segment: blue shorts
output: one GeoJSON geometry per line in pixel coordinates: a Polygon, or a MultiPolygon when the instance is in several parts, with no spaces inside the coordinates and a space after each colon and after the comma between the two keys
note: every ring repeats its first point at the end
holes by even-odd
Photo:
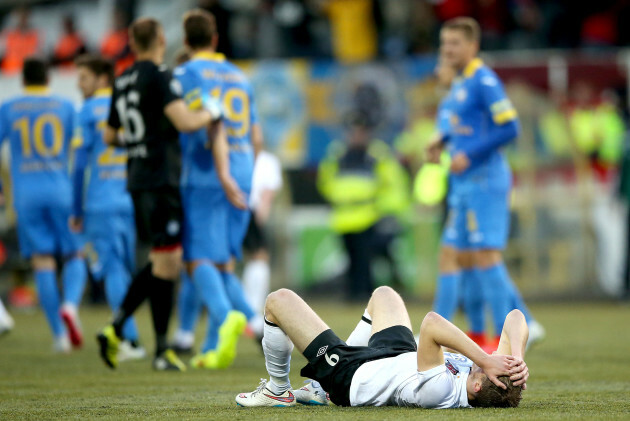
{"type": "Polygon", "coordinates": [[[120,261],[132,274],[135,269],[136,234],[133,212],[86,212],[84,220],[85,252],[92,275],[98,280],[102,280],[104,276],[104,269],[113,261],[120,261]]]}
{"type": "Polygon", "coordinates": [[[501,190],[491,191],[478,190],[462,194],[449,194],[448,203],[448,215],[442,238],[442,244],[461,250],[496,249],[501,250],[505,248],[508,239],[510,218],[509,209],[509,191],[501,190]]]}
{"type": "Polygon", "coordinates": [[[80,242],[77,236],[69,230],[69,220],[71,213],[71,207],[45,205],[32,205],[22,207],[16,207],[18,236],[20,248],[20,252],[24,258],[29,258],[33,255],[52,255],[60,257],[69,256],[80,251],[80,242]]]}
{"type": "Polygon", "coordinates": [[[249,224],[250,214],[249,210],[240,210],[234,207],[227,199],[223,190],[219,188],[207,188],[186,187],[182,189],[182,198],[184,218],[183,246],[184,260],[187,262],[204,259],[220,264],[227,263],[233,257],[240,259],[242,255],[242,244],[249,224]]]}

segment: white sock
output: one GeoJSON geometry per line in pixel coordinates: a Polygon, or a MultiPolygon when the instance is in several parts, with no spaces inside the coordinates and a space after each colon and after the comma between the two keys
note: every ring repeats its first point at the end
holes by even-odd
{"type": "Polygon", "coordinates": [[[354,346],[368,346],[368,343],[371,336],[372,325],[371,322],[371,317],[366,309],[362,317],[357,325],[346,341],[347,345],[354,346]]]}
{"type": "Polygon", "coordinates": [[[282,394],[287,390],[291,389],[290,378],[289,380],[291,353],[294,346],[288,336],[277,325],[271,325],[265,318],[264,331],[264,336],[262,342],[263,351],[265,356],[266,366],[268,372],[270,376],[270,381],[267,386],[270,391],[276,394],[282,394]]]}
{"type": "Polygon", "coordinates": [[[270,274],[270,270],[269,263],[263,260],[252,260],[246,264],[243,273],[243,283],[245,294],[250,304],[256,313],[262,314],[266,298],[269,292],[270,274]]]}

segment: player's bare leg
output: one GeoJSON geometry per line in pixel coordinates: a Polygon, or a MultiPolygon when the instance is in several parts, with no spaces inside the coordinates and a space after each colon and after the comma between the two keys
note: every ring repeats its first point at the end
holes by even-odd
{"type": "Polygon", "coordinates": [[[265,323],[262,343],[265,356],[266,367],[270,377],[269,381],[263,379],[257,389],[250,393],[241,393],[236,398],[237,404],[243,406],[291,406],[296,404],[296,398],[292,392],[289,378],[291,354],[295,343],[301,354],[316,337],[329,328],[309,306],[297,294],[287,289],[281,289],[270,294],[266,300],[265,309],[265,323]]]}
{"type": "Polygon", "coordinates": [[[404,326],[412,330],[410,319],[404,303],[399,294],[391,288],[386,286],[382,286],[374,290],[367,306],[367,313],[371,316],[372,324],[371,334],[373,334],[390,327],[399,325],[404,326]]]}
{"type": "Polygon", "coordinates": [[[290,339],[300,352],[303,352],[310,343],[320,334],[329,328],[307,303],[293,291],[286,289],[281,289],[269,294],[265,304],[265,318],[267,322],[277,325],[290,339]]]}

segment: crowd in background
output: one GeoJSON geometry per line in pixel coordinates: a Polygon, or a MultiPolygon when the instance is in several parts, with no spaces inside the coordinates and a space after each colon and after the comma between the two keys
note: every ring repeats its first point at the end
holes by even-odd
{"type": "MultiPolygon", "coordinates": [[[[220,37],[219,50],[234,59],[290,57],[334,58],[343,63],[357,63],[379,58],[399,58],[414,54],[434,51],[440,26],[444,21],[459,16],[473,16],[480,22],[483,32],[482,49],[487,50],[562,48],[600,49],[627,45],[630,40],[630,29],[622,23],[630,17],[630,0],[607,0],[596,2],[582,2],[538,0],[401,0],[393,1],[373,0],[199,0],[199,6],[211,11],[217,18],[220,37]]],[[[137,0],[117,1],[119,7],[112,17],[110,30],[102,35],[100,45],[87,46],[81,34],[91,29],[84,23],[77,25],[69,14],[60,23],[64,30],[51,51],[42,51],[44,43],[36,28],[29,24],[28,9],[5,10],[2,35],[3,55],[2,68],[5,73],[17,73],[23,57],[36,52],[50,55],[53,62],[64,67],[78,54],[86,49],[97,50],[119,62],[119,69],[128,63],[129,56],[126,28],[133,16],[137,0]],[[9,19],[13,12],[17,19],[9,19]]]]}

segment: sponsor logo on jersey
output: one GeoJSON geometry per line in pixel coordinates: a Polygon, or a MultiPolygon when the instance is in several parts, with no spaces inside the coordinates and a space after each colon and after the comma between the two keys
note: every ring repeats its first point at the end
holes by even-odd
{"type": "Polygon", "coordinates": [[[316,355],[316,357],[319,357],[325,353],[328,348],[328,345],[327,345],[320,348],[319,349],[316,355]]]}
{"type": "Polygon", "coordinates": [[[459,371],[451,362],[447,360],[445,364],[446,368],[454,375],[456,375],[460,372],[459,371]]]}

